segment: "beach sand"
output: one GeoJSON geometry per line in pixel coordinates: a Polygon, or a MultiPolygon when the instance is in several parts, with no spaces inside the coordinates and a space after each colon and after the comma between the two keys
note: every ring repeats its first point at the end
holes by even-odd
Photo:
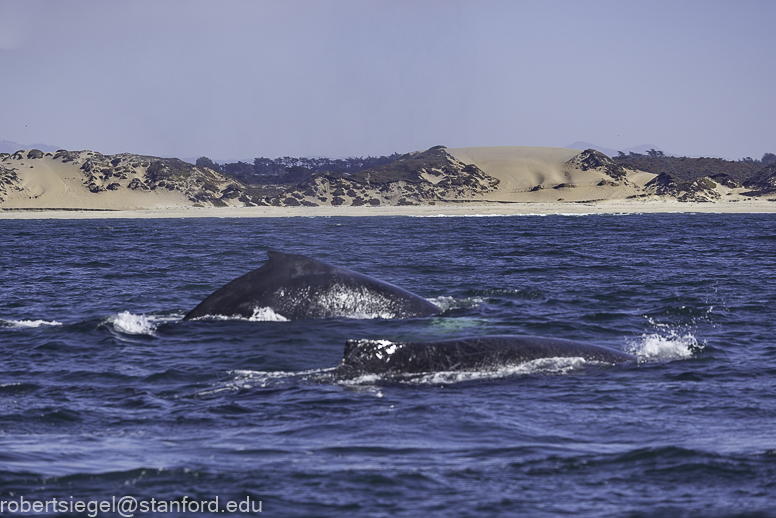
{"type": "Polygon", "coordinates": [[[323,217],[346,216],[354,217],[375,216],[414,216],[418,217],[528,215],[577,214],[660,213],[776,213],[776,202],[752,200],[735,203],[729,202],[707,203],[685,203],[667,200],[643,201],[584,203],[481,203],[421,206],[349,207],[249,207],[203,208],[188,207],[139,210],[0,210],[0,219],[104,219],[127,218],[190,218],[323,217]]]}

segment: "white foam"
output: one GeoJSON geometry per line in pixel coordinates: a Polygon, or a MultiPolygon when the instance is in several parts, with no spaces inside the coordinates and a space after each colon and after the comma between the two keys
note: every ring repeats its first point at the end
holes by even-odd
{"type": "Polygon", "coordinates": [[[628,342],[625,347],[625,351],[638,357],[639,361],[662,360],[688,358],[704,347],[690,332],[682,335],[675,330],[669,328],[667,336],[655,333],[651,334],[644,333],[639,339],[628,342]]]}
{"type": "Polygon", "coordinates": [[[582,369],[588,363],[583,357],[556,357],[554,358],[541,358],[518,365],[501,367],[493,370],[463,371],[455,371],[439,372],[426,374],[412,380],[416,383],[429,384],[440,384],[503,378],[514,376],[522,376],[539,374],[550,375],[564,375],[576,370],[582,369]]]}
{"type": "Polygon", "coordinates": [[[16,321],[12,320],[10,321],[0,320],[0,323],[4,326],[21,329],[24,328],[36,328],[44,326],[61,326],[63,323],[56,321],[34,320],[20,320],[16,321]]]}
{"type": "Polygon", "coordinates": [[[353,319],[363,320],[376,319],[391,319],[396,318],[395,314],[391,312],[375,312],[369,313],[361,311],[359,312],[355,312],[348,315],[344,318],[353,319]]]}
{"type": "Polygon", "coordinates": [[[235,370],[227,372],[228,375],[233,376],[231,380],[219,383],[213,387],[197,392],[197,396],[210,396],[221,393],[228,392],[233,392],[246,389],[261,388],[284,386],[302,381],[309,380],[316,381],[322,376],[330,375],[334,368],[323,368],[296,372],[278,371],[235,370]]]}
{"type": "Polygon", "coordinates": [[[137,315],[125,311],[110,318],[109,321],[113,326],[115,330],[125,334],[130,334],[141,335],[139,334],[153,335],[156,330],[158,324],[153,317],[142,315],[137,315]]]}
{"type": "Polygon", "coordinates": [[[266,307],[261,307],[257,308],[254,308],[253,314],[247,318],[239,314],[232,315],[210,314],[194,318],[194,320],[235,321],[233,320],[242,321],[258,322],[262,321],[285,322],[290,320],[285,317],[275,312],[272,308],[266,307]]]}
{"type": "Polygon", "coordinates": [[[269,307],[262,307],[260,308],[255,308],[252,316],[247,320],[252,321],[264,321],[285,322],[289,320],[287,318],[277,313],[269,307]]]}
{"type": "MultiPolygon", "coordinates": [[[[581,357],[554,357],[552,358],[541,358],[517,365],[505,366],[493,369],[477,370],[445,371],[429,373],[409,374],[398,377],[391,377],[392,381],[414,384],[449,384],[470,381],[500,379],[513,376],[539,375],[563,375],[582,369],[589,364],[594,364],[598,362],[589,362],[581,357]]],[[[384,379],[385,375],[375,374],[365,374],[355,378],[338,381],[342,385],[373,385],[384,379]]]]}

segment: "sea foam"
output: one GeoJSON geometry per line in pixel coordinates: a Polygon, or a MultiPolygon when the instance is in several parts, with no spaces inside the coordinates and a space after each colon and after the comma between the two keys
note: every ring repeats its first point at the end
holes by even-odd
{"type": "Polygon", "coordinates": [[[44,326],[60,326],[63,324],[57,321],[35,320],[0,320],[0,327],[7,327],[20,329],[29,328],[36,328],[44,326]]]}
{"type": "Polygon", "coordinates": [[[277,313],[269,307],[261,307],[259,308],[255,308],[252,316],[247,320],[252,321],[264,321],[285,322],[289,320],[287,318],[277,313]]]}
{"type": "Polygon", "coordinates": [[[387,375],[370,373],[349,379],[337,380],[338,385],[353,386],[373,385],[385,380],[409,384],[428,385],[451,384],[472,381],[500,379],[516,376],[543,375],[564,375],[584,369],[588,364],[595,365],[599,362],[590,362],[581,357],[553,357],[537,359],[517,365],[509,365],[493,368],[476,370],[446,371],[422,373],[392,374],[387,375]]]}

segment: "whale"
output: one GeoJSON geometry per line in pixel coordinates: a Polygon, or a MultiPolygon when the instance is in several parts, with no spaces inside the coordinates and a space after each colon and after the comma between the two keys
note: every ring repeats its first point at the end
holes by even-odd
{"type": "Polygon", "coordinates": [[[363,339],[347,341],[342,361],[335,369],[336,376],[348,378],[371,374],[387,376],[456,371],[489,370],[518,365],[542,358],[561,358],[580,357],[588,361],[610,364],[617,364],[638,361],[636,356],[606,347],[564,339],[533,336],[511,335],[490,335],[420,342],[363,339]]]}
{"type": "Polygon", "coordinates": [[[184,316],[183,321],[208,317],[236,317],[251,318],[261,312],[269,310],[286,320],[318,319],[339,317],[360,318],[394,318],[399,319],[432,316],[440,313],[441,309],[429,301],[413,293],[391,284],[345,268],[339,267],[302,255],[269,251],[267,261],[260,267],[235,279],[214,292],[184,316]]]}

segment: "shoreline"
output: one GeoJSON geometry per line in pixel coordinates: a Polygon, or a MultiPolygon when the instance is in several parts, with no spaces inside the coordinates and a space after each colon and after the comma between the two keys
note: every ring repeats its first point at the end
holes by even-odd
{"type": "Polygon", "coordinates": [[[428,217],[537,215],[635,214],[640,213],[776,213],[776,202],[757,200],[736,202],[706,202],[651,201],[578,203],[501,202],[457,204],[370,207],[339,206],[301,207],[228,207],[216,208],[174,207],[151,209],[125,210],[77,208],[0,208],[0,220],[37,219],[157,219],[180,218],[275,218],[298,217],[356,217],[389,216],[428,217]]]}

